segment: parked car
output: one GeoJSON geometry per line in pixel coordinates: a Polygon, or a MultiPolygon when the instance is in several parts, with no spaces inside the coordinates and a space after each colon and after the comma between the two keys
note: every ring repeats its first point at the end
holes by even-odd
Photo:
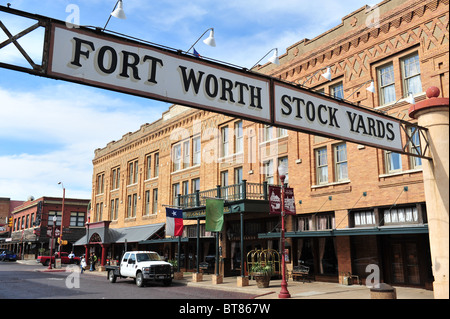
{"type": "MultiPolygon", "coordinates": [[[[55,262],[55,256],[61,259],[61,264],[75,264],[79,265],[81,260],[80,257],[69,258],[68,255],[70,255],[66,252],[61,252],[59,257],[57,252],[55,255],[51,257],[51,261],[53,265],[55,262]]],[[[38,256],[37,261],[37,263],[40,263],[45,266],[48,266],[50,262],[50,256],[38,256]]]]}
{"type": "Polygon", "coordinates": [[[5,250],[0,253],[0,260],[3,261],[7,260],[11,261],[15,261],[17,260],[17,256],[14,252],[7,250],[5,250]]]}

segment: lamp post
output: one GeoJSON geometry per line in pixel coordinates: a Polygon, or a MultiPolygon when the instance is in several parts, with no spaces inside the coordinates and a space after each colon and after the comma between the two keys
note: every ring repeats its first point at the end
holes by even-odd
{"type": "Polygon", "coordinates": [[[63,226],[63,220],[65,204],[65,190],[64,186],[62,182],[57,183],[62,185],[63,192],[62,203],[61,221],[61,229],[59,237],[59,241],[60,245],[59,248],[59,252],[58,254],[60,258],[61,256],[61,248],[62,244],[63,226]]]}
{"type": "Polygon", "coordinates": [[[54,232],[55,226],[57,219],[56,215],[54,215],[52,219],[53,222],[51,234],[50,254],[50,260],[48,269],[52,269],[52,264],[53,250],[54,236],[54,232]]]}
{"type": "Polygon", "coordinates": [[[285,183],[284,183],[286,176],[287,171],[287,167],[283,164],[278,167],[279,176],[282,184],[281,193],[281,215],[282,223],[281,234],[282,266],[282,275],[281,290],[278,296],[280,298],[290,298],[291,296],[287,288],[287,284],[285,274],[286,267],[285,262],[285,205],[284,201],[285,187],[285,183]]]}

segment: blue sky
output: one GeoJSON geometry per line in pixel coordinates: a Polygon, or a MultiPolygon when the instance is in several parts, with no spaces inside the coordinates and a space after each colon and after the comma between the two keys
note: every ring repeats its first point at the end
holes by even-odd
{"type": "MultiPolygon", "coordinates": [[[[43,196],[62,196],[62,190],[58,182],[63,182],[68,198],[90,198],[92,185],[92,161],[95,149],[105,147],[108,142],[120,139],[124,134],[138,130],[142,124],[157,120],[170,104],[61,81],[48,79],[0,68],[0,197],[8,197],[14,200],[24,200],[31,195],[37,198],[43,196]]],[[[231,0],[223,1],[201,0],[190,1],[172,0],[147,1],[141,0],[123,0],[127,20],[111,18],[108,29],[176,49],[186,50],[210,27],[214,27],[217,46],[213,48],[205,45],[200,41],[195,48],[201,55],[240,66],[250,68],[272,48],[278,48],[279,56],[286,52],[286,48],[305,38],[313,38],[341,23],[341,18],[369,3],[363,0],[332,1],[328,0],[315,1],[295,0],[270,1],[266,0],[231,0]]],[[[72,12],[65,12],[69,5],[77,5],[81,25],[104,26],[115,4],[116,0],[12,0],[0,2],[4,7],[8,1],[13,8],[54,18],[65,21],[72,12]]],[[[43,32],[37,30],[18,40],[36,62],[40,62],[42,49],[43,32]]],[[[0,13],[0,19],[12,34],[16,34],[35,22],[0,13]]],[[[28,65],[13,44],[0,49],[0,61],[17,65],[28,65]]],[[[0,28],[0,43],[8,38],[0,28]]]]}

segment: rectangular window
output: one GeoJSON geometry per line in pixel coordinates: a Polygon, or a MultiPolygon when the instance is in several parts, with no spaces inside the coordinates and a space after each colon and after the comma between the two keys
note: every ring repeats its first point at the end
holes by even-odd
{"type": "Polygon", "coordinates": [[[70,226],[79,227],[83,227],[85,223],[85,213],[83,212],[71,212],[70,219],[70,226]]]}
{"type": "Polygon", "coordinates": [[[370,225],[374,225],[376,224],[374,211],[362,211],[358,212],[353,212],[354,226],[357,227],[366,226],[370,225]]]}
{"type": "Polygon", "coordinates": [[[190,166],[190,141],[185,141],[183,144],[183,168],[191,167],[190,166]]]}
{"type": "Polygon", "coordinates": [[[378,69],[379,88],[380,92],[380,105],[383,105],[397,101],[396,100],[395,87],[394,72],[394,68],[392,63],[378,69]]]}
{"type": "Polygon", "coordinates": [[[150,214],[150,192],[151,191],[147,190],[145,192],[145,204],[144,215],[147,216],[150,214]]]}
{"type": "Polygon", "coordinates": [[[388,209],[384,210],[384,216],[383,220],[384,224],[389,224],[412,223],[419,223],[419,215],[416,207],[408,207],[404,208],[396,208],[388,209]]]}
{"type": "Polygon", "coordinates": [[[270,161],[265,161],[263,164],[263,169],[264,177],[265,181],[269,184],[274,184],[274,173],[273,160],[268,160],[270,161]]]}
{"type": "Polygon", "coordinates": [[[335,219],[334,214],[324,214],[320,215],[320,214],[316,216],[316,230],[320,230],[333,229],[335,228],[335,219]]]}
{"type": "Polygon", "coordinates": [[[330,87],[331,95],[335,98],[339,99],[343,99],[344,97],[343,83],[341,82],[337,84],[330,87]]]}
{"type": "MultiPolygon", "coordinates": [[[[421,154],[420,137],[419,132],[417,128],[412,126],[407,128],[408,134],[411,138],[409,144],[409,151],[414,154],[421,154]]],[[[414,169],[421,168],[422,164],[422,160],[420,157],[410,156],[410,164],[412,169],[414,169]]]]}
{"type": "Polygon", "coordinates": [[[157,213],[158,203],[158,189],[156,188],[154,189],[153,190],[153,196],[152,209],[152,213],[155,214],[157,213]]]}
{"type": "Polygon", "coordinates": [[[159,153],[155,153],[154,156],[154,177],[158,177],[159,175],[159,153]]]}
{"type": "Polygon", "coordinates": [[[146,158],[146,168],[145,179],[149,179],[152,178],[152,156],[150,155],[149,154],[146,158]]]}
{"type": "Polygon", "coordinates": [[[201,159],[201,141],[200,137],[197,137],[193,139],[193,166],[198,165],[200,165],[201,159]]]}
{"type": "Polygon", "coordinates": [[[133,194],[133,202],[132,217],[136,217],[137,203],[137,194],[133,194]]]}
{"type": "Polygon", "coordinates": [[[228,147],[229,143],[228,130],[228,126],[221,128],[221,156],[224,157],[228,156],[228,147]]]}
{"type": "Polygon", "coordinates": [[[113,199],[111,199],[110,206],[110,219],[111,221],[119,219],[118,218],[118,209],[119,199],[117,198],[113,199]]]}
{"type": "Polygon", "coordinates": [[[113,169],[112,170],[112,178],[111,189],[119,189],[120,185],[120,167],[118,167],[113,169]]]}
{"type": "MultiPolygon", "coordinates": [[[[289,183],[288,172],[288,157],[283,157],[278,159],[278,167],[283,166],[286,168],[285,177],[284,183],[289,183]]],[[[278,176],[278,184],[281,185],[281,181],[279,173],[278,176]]]]}
{"type": "Polygon", "coordinates": [[[404,91],[404,96],[411,94],[415,95],[422,92],[422,87],[420,75],[420,66],[419,57],[417,53],[416,53],[404,58],[401,60],[402,70],[402,75],[404,91]]]}
{"type": "MultiPolygon", "coordinates": [[[[48,216],[48,226],[53,226],[53,218],[56,214],[57,219],[56,220],[56,225],[54,226],[60,226],[61,224],[61,212],[51,211],[49,211],[48,216]]],[[[22,220],[22,229],[23,227],[23,218],[22,220]]]]}
{"type": "Polygon", "coordinates": [[[173,184],[172,186],[173,202],[174,205],[178,205],[178,196],[180,193],[180,185],[178,182],[177,184],[173,184]]]}
{"type": "Polygon", "coordinates": [[[97,194],[103,194],[104,192],[104,173],[102,173],[97,175],[97,194]]]}
{"type": "Polygon", "coordinates": [[[103,208],[103,202],[101,202],[96,204],[95,219],[96,222],[103,220],[102,218],[103,208]]]}
{"type": "Polygon", "coordinates": [[[173,152],[172,156],[173,160],[173,170],[174,172],[177,171],[181,169],[181,144],[178,144],[173,147],[173,152]]]}
{"type": "Polygon", "coordinates": [[[200,178],[195,178],[197,179],[192,179],[191,184],[192,189],[192,193],[195,193],[197,190],[200,191],[200,178]]]}
{"type": "Polygon", "coordinates": [[[263,141],[268,141],[273,139],[273,127],[269,125],[264,125],[263,130],[263,141]]]}
{"type": "Polygon", "coordinates": [[[348,173],[347,156],[346,145],[344,142],[343,144],[339,144],[334,146],[335,164],[335,179],[338,183],[338,181],[343,181],[348,180],[348,173]]]}
{"type": "Polygon", "coordinates": [[[129,195],[127,197],[127,218],[130,218],[132,215],[132,197],[133,196],[129,195]]]}
{"type": "Polygon", "coordinates": [[[128,185],[134,184],[137,183],[138,175],[138,162],[136,159],[135,161],[129,162],[128,166],[129,168],[129,175],[128,185]]]}
{"type": "Polygon", "coordinates": [[[235,123],[235,133],[234,131],[235,137],[235,153],[238,153],[243,152],[243,122],[241,121],[239,121],[235,123]]]}
{"type": "Polygon", "coordinates": [[[312,230],[312,220],[311,216],[301,216],[299,217],[298,218],[298,231],[307,231],[312,230]]]}
{"type": "Polygon", "coordinates": [[[315,150],[316,170],[316,183],[319,184],[324,184],[328,183],[328,174],[327,155],[327,151],[326,147],[318,149],[315,150]]]}
{"type": "Polygon", "coordinates": [[[401,154],[389,151],[385,151],[386,171],[387,174],[392,173],[400,172],[402,169],[402,167],[401,154]]]}

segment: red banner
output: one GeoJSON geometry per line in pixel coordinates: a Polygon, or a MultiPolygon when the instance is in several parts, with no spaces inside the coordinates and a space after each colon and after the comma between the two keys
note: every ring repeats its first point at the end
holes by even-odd
{"type": "MultiPolygon", "coordinates": [[[[282,210],[282,206],[281,195],[282,190],[280,186],[269,186],[269,198],[270,214],[281,214],[282,210]]],[[[293,188],[284,188],[284,208],[285,214],[294,215],[296,214],[294,194],[293,188]]]]}

